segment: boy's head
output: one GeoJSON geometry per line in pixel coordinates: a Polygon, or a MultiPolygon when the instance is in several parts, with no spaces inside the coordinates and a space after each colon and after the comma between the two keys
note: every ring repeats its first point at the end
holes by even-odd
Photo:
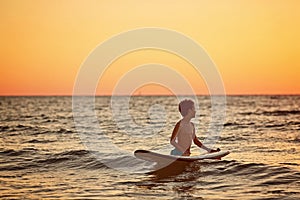
{"type": "Polygon", "coordinates": [[[195,108],[194,106],[194,102],[191,100],[184,100],[180,102],[179,105],[179,111],[183,117],[187,115],[189,111],[190,108],[193,112],[195,108]]]}

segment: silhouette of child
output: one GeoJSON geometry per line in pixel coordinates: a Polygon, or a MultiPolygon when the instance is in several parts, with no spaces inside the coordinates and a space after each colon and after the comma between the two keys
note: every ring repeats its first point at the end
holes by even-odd
{"type": "Polygon", "coordinates": [[[180,121],[177,122],[172,133],[170,140],[171,145],[172,145],[176,148],[171,151],[171,155],[179,155],[188,156],[192,153],[190,153],[190,149],[192,142],[192,141],[199,147],[203,149],[204,149],[210,153],[220,151],[220,149],[219,148],[215,150],[207,147],[201,143],[197,137],[196,137],[194,124],[190,121],[193,117],[194,118],[196,113],[194,103],[192,100],[184,100],[179,103],[179,111],[183,117],[180,121]]]}

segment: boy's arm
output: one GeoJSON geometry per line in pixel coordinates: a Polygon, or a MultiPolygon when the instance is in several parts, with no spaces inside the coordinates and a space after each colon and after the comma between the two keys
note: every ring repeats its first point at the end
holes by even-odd
{"type": "MultiPolygon", "coordinates": [[[[198,138],[197,137],[195,133],[195,126],[194,128],[194,139],[193,140],[194,144],[195,144],[199,147],[209,152],[210,153],[216,152],[220,151],[219,147],[217,150],[211,149],[202,144],[198,138]]],[[[194,125],[192,122],[193,126],[194,126],[194,125]]]]}
{"type": "Polygon", "coordinates": [[[214,150],[209,148],[202,144],[198,138],[197,139],[196,134],[193,141],[198,147],[199,147],[209,152],[214,152],[214,150]]]}
{"type": "Polygon", "coordinates": [[[180,125],[180,121],[178,122],[177,123],[174,128],[170,139],[170,144],[172,145],[177,149],[181,151],[182,151],[181,147],[178,145],[179,144],[175,142],[176,136],[180,125]]]}

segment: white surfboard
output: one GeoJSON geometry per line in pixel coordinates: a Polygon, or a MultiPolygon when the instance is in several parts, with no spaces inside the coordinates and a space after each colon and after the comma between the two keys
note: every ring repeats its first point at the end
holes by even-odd
{"type": "Polygon", "coordinates": [[[136,150],[134,153],[135,156],[140,159],[148,161],[157,162],[168,161],[178,161],[191,162],[199,160],[210,159],[220,159],[230,153],[229,151],[221,151],[212,153],[204,154],[197,156],[183,156],[167,155],[154,152],[146,150],[136,150]]]}

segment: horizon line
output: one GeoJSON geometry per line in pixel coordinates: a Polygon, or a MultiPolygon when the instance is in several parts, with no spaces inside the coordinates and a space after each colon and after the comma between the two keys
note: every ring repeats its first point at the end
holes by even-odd
{"type": "Polygon", "coordinates": [[[105,97],[118,96],[122,97],[122,96],[126,97],[130,96],[137,97],[149,97],[153,96],[162,97],[167,96],[165,97],[174,96],[300,96],[300,93],[284,94],[280,94],[276,93],[272,94],[263,94],[265,93],[257,94],[248,94],[244,93],[246,94],[194,94],[196,95],[190,94],[180,94],[176,95],[168,94],[135,94],[131,95],[127,94],[113,95],[104,94],[102,95],[92,95],[84,94],[80,95],[60,94],[21,94],[23,95],[18,94],[14,94],[4,95],[0,94],[0,97],[74,97],[86,97],[90,96],[101,97],[105,97]]]}

